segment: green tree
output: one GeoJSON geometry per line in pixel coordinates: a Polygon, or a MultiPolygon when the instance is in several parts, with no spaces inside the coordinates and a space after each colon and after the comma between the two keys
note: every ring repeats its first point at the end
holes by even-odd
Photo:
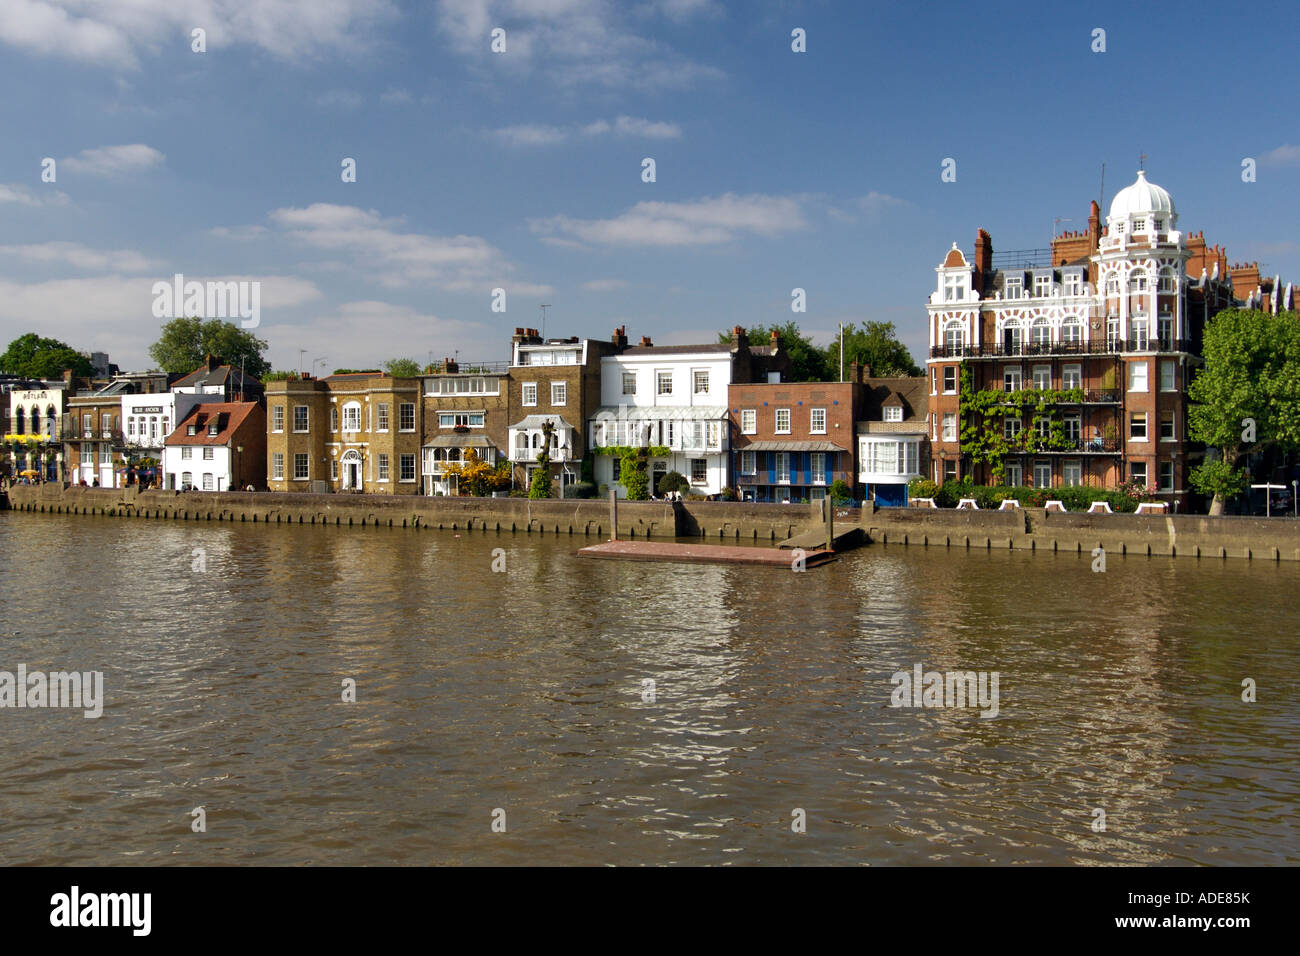
{"type": "Polygon", "coordinates": [[[191,372],[202,364],[206,355],[211,354],[235,368],[242,366],[248,376],[259,378],[271,369],[263,355],[268,343],[230,322],[218,319],[178,318],[163,324],[160,338],[149,349],[149,354],[163,371],[185,373],[191,372]]]}
{"type": "Polygon", "coordinates": [[[409,378],[421,376],[423,368],[415,359],[407,358],[392,358],[383,363],[383,369],[394,378],[409,378]]]}
{"type": "Polygon", "coordinates": [[[1294,312],[1271,315],[1259,311],[1234,309],[1218,313],[1205,328],[1203,350],[1205,365],[1189,385],[1189,431],[1192,439],[1220,449],[1220,462],[1209,461],[1191,471],[1192,486],[1213,497],[1210,514],[1222,514],[1226,499],[1242,492],[1246,483],[1241,464],[1247,454],[1273,447],[1285,453],[1300,450],[1300,317],[1294,312]]]}
{"type": "MultiPolygon", "coordinates": [[[[882,377],[918,376],[922,370],[916,365],[908,348],[898,339],[894,323],[888,322],[867,321],[860,329],[853,322],[843,327],[844,361],[845,375],[851,362],[856,361],[860,364],[869,366],[873,376],[882,377]]],[[[838,372],[840,340],[838,335],[826,349],[827,365],[838,372]]]]}
{"type": "Polygon", "coordinates": [[[14,339],[0,358],[0,372],[31,378],[59,378],[65,370],[71,369],[76,376],[87,377],[92,374],[92,368],[88,357],[62,342],[52,338],[42,337],[33,332],[14,339]]]}
{"type": "Polygon", "coordinates": [[[533,473],[528,494],[529,499],[546,499],[552,497],[552,479],[549,466],[550,462],[549,452],[554,432],[554,423],[548,419],[543,422],[543,443],[536,460],[537,468],[533,473]]]}
{"type": "MultiPolygon", "coordinates": [[[[797,323],[793,321],[769,326],[757,325],[748,331],[748,341],[753,346],[764,346],[769,343],[771,331],[777,331],[781,347],[789,356],[792,364],[792,380],[798,382],[828,381],[830,368],[827,363],[826,353],[801,332],[797,323]]],[[[719,341],[725,343],[731,340],[730,330],[719,334],[719,341]]]]}

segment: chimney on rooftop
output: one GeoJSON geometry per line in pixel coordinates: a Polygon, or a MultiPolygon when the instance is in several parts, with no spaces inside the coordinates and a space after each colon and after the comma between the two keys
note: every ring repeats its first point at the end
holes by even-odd
{"type": "Polygon", "coordinates": [[[625,326],[619,326],[614,329],[611,339],[612,344],[616,347],[620,349],[627,347],[628,341],[625,330],[625,326]]]}
{"type": "Polygon", "coordinates": [[[1090,243],[1090,252],[1095,255],[1098,249],[1100,230],[1100,213],[1099,206],[1096,200],[1090,202],[1090,210],[1088,222],[1088,226],[1090,243]]]}
{"type": "Polygon", "coordinates": [[[778,351],[780,347],[780,337],[778,332],[775,328],[770,331],[770,346],[774,351],[778,351]]]}
{"type": "Polygon", "coordinates": [[[984,296],[984,284],[986,277],[992,274],[992,258],[993,248],[990,234],[980,227],[977,231],[974,251],[975,269],[972,284],[974,291],[982,297],[984,296]]]}
{"type": "Polygon", "coordinates": [[[735,325],[732,330],[730,342],[731,350],[734,352],[748,349],[749,342],[746,330],[741,325],[735,325]]]}
{"type": "Polygon", "coordinates": [[[640,345],[643,347],[652,347],[652,342],[650,337],[646,336],[641,337],[640,345]]]}

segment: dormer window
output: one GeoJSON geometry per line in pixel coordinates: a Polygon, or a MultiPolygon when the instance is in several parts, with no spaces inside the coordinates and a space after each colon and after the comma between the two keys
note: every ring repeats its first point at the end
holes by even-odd
{"type": "Polygon", "coordinates": [[[1018,299],[1022,297],[1023,285],[1023,278],[1019,276],[1013,277],[1008,276],[1005,280],[1004,289],[1006,299],[1018,299]]]}
{"type": "Polygon", "coordinates": [[[1064,277],[1065,294],[1069,296],[1076,296],[1081,294],[1081,274],[1077,273],[1067,273],[1064,277]]]}
{"type": "Polygon", "coordinates": [[[1144,218],[1138,218],[1134,220],[1132,232],[1135,234],[1140,233],[1145,233],[1147,230],[1147,220],[1144,218]]]}
{"type": "Polygon", "coordinates": [[[208,437],[217,437],[219,429],[217,422],[212,422],[208,427],[208,437]]]}
{"type": "Polygon", "coordinates": [[[959,301],[964,299],[966,294],[965,276],[961,274],[950,274],[945,276],[944,281],[944,295],[945,301],[959,301]]]}
{"type": "Polygon", "coordinates": [[[197,426],[191,423],[187,428],[187,435],[192,436],[197,435],[197,426]]]}
{"type": "Polygon", "coordinates": [[[892,405],[883,408],[885,422],[903,422],[903,410],[901,406],[897,405],[892,405]]]}
{"type": "Polygon", "coordinates": [[[1052,277],[1049,272],[1048,274],[1034,275],[1034,297],[1048,297],[1051,292],[1051,281],[1052,277]]]}

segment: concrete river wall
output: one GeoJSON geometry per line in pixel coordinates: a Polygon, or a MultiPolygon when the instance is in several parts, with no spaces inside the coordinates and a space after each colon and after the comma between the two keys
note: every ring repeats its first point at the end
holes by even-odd
{"type": "MultiPolygon", "coordinates": [[[[608,500],[548,500],[286,493],[200,492],[69,487],[49,484],[10,488],[9,507],[28,512],[185,520],[375,527],[397,527],[570,535],[608,539],[613,524],[608,500]]],[[[861,527],[872,543],[979,550],[1002,549],[1088,553],[1100,547],[1108,554],[1300,562],[1300,523],[1293,518],[1225,516],[1048,513],[1040,509],[1004,511],[901,508],[879,510],[836,508],[835,532],[861,527]]],[[[822,526],[811,506],[695,501],[676,502],[618,502],[618,538],[703,538],[726,542],[773,543],[822,526]]]]}

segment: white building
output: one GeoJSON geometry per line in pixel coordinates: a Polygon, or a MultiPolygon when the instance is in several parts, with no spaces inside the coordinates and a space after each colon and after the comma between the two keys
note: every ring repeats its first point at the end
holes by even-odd
{"type": "Polygon", "coordinates": [[[175,423],[184,419],[196,404],[223,401],[221,392],[204,393],[168,392],[123,395],[121,399],[123,439],[129,449],[139,454],[158,457],[175,423]]]}
{"type": "MultiPolygon", "coordinates": [[[[589,422],[591,448],[626,446],[636,447],[663,446],[670,454],[650,458],[651,494],[658,476],[673,470],[687,477],[695,494],[717,494],[729,485],[729,437],[727,399],[736,357],[730,344],[655,347],[643,339],[643,345],[626,348],[620,354],[603,357],[601,364],[601,404],[589,422]]],[[[618,458],[599,453],[595,460],[595,481],[610,486],[622,497],[627,492],[618,482],[618,458]]]]}

